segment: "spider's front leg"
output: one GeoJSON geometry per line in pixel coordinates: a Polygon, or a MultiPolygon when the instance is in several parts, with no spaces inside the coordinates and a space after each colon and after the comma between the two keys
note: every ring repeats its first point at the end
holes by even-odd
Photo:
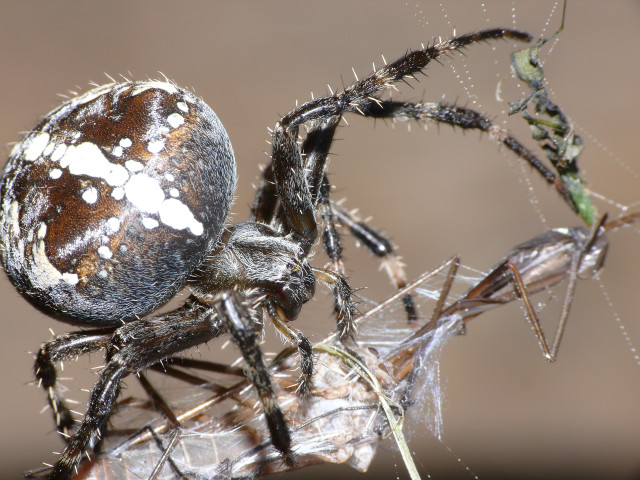
{"type": "Polygon", "coordinates": [[[497,39],[509,39],[530,41],[531,37],[526,33],[509,29],[492,29],[459,36],[409,53],[367,76],[339,93],[316,99],[299,106],[283,117],[274,127],[272,157],[272,171],[264,171],[273,177],[275,188],[264,182],[259,186],[258,197],[253,209],[254,216],[273,207],[275,198],[272,192],[276,191],[286,216],[287,229],[296,235],[308,253],[317,236],[317,227],[314,215],[314,188],[319,188],[319,183],[307,182],[305,169],[310,167],[303,162],[300,149],[297,142],[300,125],[307,124],[310,128],[309,137],[312,143],[305,153],[309,154],[312,149],[325,157],[318,162],[319,169],[309,168],[317,172],[316,177],[321,182],[326,166],[326,158],[337,122],[344,113],[350,112],[366,115],[364,111],[381,92],[392,87],[396,83],[423,71],[430,62],[475,43],[497,39]]]}
{"type": "Polygon", "coordinates": [[[477,130],[487,135],[492,140],[505,147],[531,166],[549,185],[553,186],[572,210],[577,213],[578,207],[572,198],[568,189],[553,171],[548,167],[530,150],[518,140],[506,129],[496,124],[489,118],[482,113],[467,107],[441,102],[408,102],[385,100],[374,98],[363,102],[356,113],[366,117],[389,119],[393,121],[406,121],[410,120],[423,121],[432,121],[438,124],[446,124],[466,130],[477,130]]]}

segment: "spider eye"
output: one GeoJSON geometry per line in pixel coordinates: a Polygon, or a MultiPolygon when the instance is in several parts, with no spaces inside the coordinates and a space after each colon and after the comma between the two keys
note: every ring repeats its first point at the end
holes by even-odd
{"type": "Polygon", "coordinates": [[[65,103],[47,115],[12,151],[1,184],[0,250],[4,267],[13,283],[36,304],[75,323],[116,324],[153,310],[173,296],[219,239],[232,199],[235,186],[235,161],[228,136],[215,114],[202,100],[170,83],[149,81],[111,84],[96,88],[65,103]]]}

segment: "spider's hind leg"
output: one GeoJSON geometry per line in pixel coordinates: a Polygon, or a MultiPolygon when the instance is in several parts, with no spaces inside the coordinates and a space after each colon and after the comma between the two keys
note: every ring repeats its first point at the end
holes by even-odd
{"type": "Polygon", "coordinates": [[[34,373],[39,386],[46,391],[49,404],[52,409],[56,428],[65,441],[68,441],[68,433],[77,424],[59,388],[58,379],[55,363],[69,358],[73,358],[83,354],[93,352],[105,348],[108,344],[114,329],[104,329],[100,330],[81,331],[60,335],[43,344],[37,354],[34,366],[34,373]]]}
{"type": "Polygon", "coordinates": [[[84,419],[51,471],[50,480],[68,480],[84,455],[98,443],[105,424],[111,414],[120,390],[120,383],[128,374],[140,371],[189,348],[210,341],[227,331],[241,351],[247,365],[247,374],[257,392],[263,407],[274,447],[282,454],[287,464],[292,465],[294,461],[289,430],[282,411],[279,406],[269,372],[258,344],[252,317],[255,309],[246,303],[237,291],[226,291],[215,297],[208,307],[183,306],[165,315],[133,321],[120,327],[109,338],[107,362],[91,392],[84,419]]]}

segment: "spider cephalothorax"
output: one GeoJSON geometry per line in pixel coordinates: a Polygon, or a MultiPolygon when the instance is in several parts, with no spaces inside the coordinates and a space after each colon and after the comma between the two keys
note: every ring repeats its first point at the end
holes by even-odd
{"type": "MultiPolygon", "coordinates": [[[[2,263],[14,285],[35,305],[67,322],[100,328],[62,335],[43,345],[36,358],[36,377],[47,391],[59,431],[71,434],[63,454],[50,473],[50,478],[69,478],[84,453],[98,443],[119,392],[122,378],[226,333],[240,349],[247,365],[246,373],[262,401],[273,445],[288,463],[294,462],[294,448],[257,340],[256,327],[266,315],[286,338],[297,346],[301,357],[300,395],[308,393],[314,368],[310,342],[289,324],[315,292],[316,281],[329,285],[334,291],[334,309],[341,338],[352,338],[355,307],[343,271],[338,224],[345,226],[368,250],[383,259],[397,288],[405,285],[404,273],[389,240],[330,200],[330,185],[326,171],[333,135],[343,114],[350,113],[377,118],[429,120],[482,131],[526,160],[567,198],[551,172],[505,131],[478,112],[456,105],[386,101],[380,95],[394,83],[422,71],[430,61],[479,41],[503,38],[529,40],[529,35],[512,30],[495,29],[460,36],[410,52],[342,91],[299,106],[283,117],[274,127],[272,161],[263,171],[249,221],[225,227],[236,183],[234,155],[227,134],[212,110],[200,99],[171,83],[154,81],[114,83],[98,87],[67,102],[46,116],[13,150],[1,182],[0,227],[2,263]],[[77,428],[56,384],[55,361],[106,348],[108,361],[92,391],[84,420],[77,428]],[[144,319],[186,285],[193,293],[183,306],[169,313],[144,319]],[[307,259],[319,235],[331,263],[325,268],[312,268],[307,259]],[[297,143],[300,125],[308,127],[302,143],[297,143]]],[[[410,295],[403,299],[409,322],[417,317],[410,295]]]]}

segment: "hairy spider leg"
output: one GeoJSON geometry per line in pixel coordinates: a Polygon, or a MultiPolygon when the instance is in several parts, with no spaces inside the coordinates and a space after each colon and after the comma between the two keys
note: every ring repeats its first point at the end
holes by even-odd
{"type": "Polygon", "coordinates": [[[478,130],[486,134],[493,140],[504,146],[530,165],[548,184],[552,185],[573,211],[577,213],[578,209],[568,190],[556,174],[541,161],[525,146],[510,134],[508,130],[494,123],[482,113],[469,108],[453,104],[426,102],[402,102],[376,99],[372,99],[367,103],[362,105],[357,113],[368,117],[390,119],[396,121],[415,120],[419,121],[430,120],[440,124],[447,124],[453,127],[459,127],[465,130],[478,130]]]}
{"type": "MultiPolygon", "coordinates": [[[[320,190],[328,165],[328,157],[335,132],[342,116],[337,115],[322,121],[311,122],[308,126],[306,135],[301,148],[301,155],[304,159],[305,176],[313,205],[317,205],[320,190]]],[[[261,178],[257,186],[253,204],[251,208],[250,220],[269,224],[275,228],[283,225],[286,221],[285,213],[279,202],[274,175],[274,167],[272,162],[262,169],[261,178]]]]}
{"type": "MultiPolygon", "coordinates": [[[[71,429],[78,424],[73,416],[57,383],[58,378],[55,363],[60,362],[107,348],[116,328],[103,328],[83,331],[77,331],[59,335],[43,344],[36,355],[34,366],[34,375],[39,386],[46,391],[48,402],[52,410],[56,429],[66,443],[69,439],[71,429]]],[[[170,361],[179,359],[181,366],[243,376],[242,369],[205,361],[183,358],[166,360],[170,361]]],[[[183,381],[189,381],[185,372],[176,373],[168,367],[162,367],[158,365],[151,365],[150,369],[169,375],[181,376],[183,381]]],[[[206,383],[203,379],[190,380],[194,384],[206,383]]],[[[195,301],[192,297],[187,303],[195,301]]]]}
{"type": "MultiPolygon", "coordinates": [[[[327,271],[315,270],[317,279],[331,288],[334,295],[334,310],[338,330],[344,340],[352,336],[355,331],[353,321],[357,312],[352,296],[352,290],[345,279],[342,261],[342,244],[332,219],[330,205],[322,200],[325,196],[321,192],[328,159],[329,150],[339,119],[339,115],[324,121],[315,121],[309,128],[300,155],[305,158],[306,183],[311,196],[311,202],[320,213],[322,220],[322,237],[325,250],[331,261],[327,271]]],[[[251,211],[251,220],[263,222],[279,230],[287,223],[286,210],[278,199],[273,164],[269,164],[263,171],[251,211]]]]}
{"type": "MultiPolygon", "coordinates": [[[[57,375],[54,363],[107,348],[113,335],[115,328],[81,331],[60,335],[42,345],[37,355],[34,367],[36,379],[41,387],[46,390],[48,401],[53,411],[57,431],[66,443],[71,438],[70,431],[78,423],[74,419],[57,384],[57,375]]],[[[162,413],[176,430],[180,425],[174,413],[142,372],[137,372],[137,377],[151,401],[155,409],[162,413]]],[[[184,366],[242,375],[242,369],[218,365],[210,362],[187,359],[180,359],[184,366]]],[[[150,369],[179,378],[184,381],[199,385],[207,382],[203,379],[193,376],[189,377],[186,372],[172,370],[168,367],[163,368],[158,364],[150,366],[150,369]]],[[[181,475],[170,458],[168,459],[177,473],[181,475]]],[[[219,386],[218,391],[222,393],[226,390],[219,386]]],[[[214,389],[213,384],[208,387],[214,389]]]]}
{"type": "Polygon", "coordinates": [[[301,372],[298,387],[298,393],[303,396],[308,395],[312,384],[312,377],[314,369],[312,345],[306,336],[289,324],[289,320],[284,313],[281,308],[271,302],[267,303],[267,310],[276,329],[288,340],[293,344],[297,346],[300,356],[300,366],[301,372]]]}
{"type": "Polygon", "coordinates": [[[254,331],[250,313],[245,305],[241,302],[238,292],[231,291],[221,295],[214,307],[218,315],[218,321],[224,322],[235,343],[241,350],[247,366],[246,374],[256,390],[262,404],[274,447],[282,454],[286,464],[292,466],[295,462],[294,455],[291,450],[291,436],[284,415],[278,404],[274,388],[262,353],[257,341],[257,337],[254,331]]]}
{"type": "MultiPolygon", "coordinates": [[[[335,212],[335,218],[346,227],[354,238],[371,253],[380,259],[381,264],[394,286],[399,290],[404,288],[407,283],[407,279],[404,269],[404,265],[395,252],[395,247],[388,237],[364,221],[357,219],[354,214],[332,203],[332,211],[335,212]]],[[[407,293],[402,299],[408,321],[414,324],[418,319],[418,315],[414,301],[410,293],[407,293]]]]}
{"type": "MultiPolygon", "coordinates": [[[[85,452],[99,444],[101,435],[119,392],[119,384],[122,377],[130,372],[125,373],[121,370],[113,371],[117,364],[109,359],[107,365],[100,375],[100,379],[93,387],[84,420],[73,437],[65,437],[68,443],[61,457],[51,472],[47,472],[47,478],[55,479],[60,478],[70,478],[85,452]]],[[[116,329],[104,329],[96,331],[80,332],[75,332],[57,337],[43,345],[36,360],[36,377],[39,369],[49,380],[55,373],[53,362],[83,353],[87,353],[105,348],[116,352],[119,347],[114,344],[120,330],[135,327],[146,329],[152,322],[145,319],[132,322],[116,329]]],[[[130,350],[136,348],[132,347],[122,348],[124,356],[130,350]]],[[[144,356],[140,354],[140,361],[144,361],[144,356]]],[[[181,315],[175,314],[174,318],[179,319],[181,315]]],[[[116,353],[116,361],[121,357],[116,353]]],[[[185,307],[181,307],[180,311],[185,311],[185,307]]],[[[171,314],[165,317],[159,319],[169,318],[171,314]]],[[[139,343],[134,347],[140,347],[139,343]]],[[[145,367],[141,366],[137,371],[145,367]]]]}
{"type": "Polygon", "coordinates": [[[113,329],[100,329],[96,330],[73,332],[57,336],[42,345],[36,356],[34,367],[34,374],[39,386],[46,391],[48,402],[52,410],[57,431],[66,442],[69,438],[69,433],[76,424],[71,412],[66,403],[63,395],[60,391],[57,381],[57,375],[55,363],[61,361],[106,348],[113,333],[113,329]]]}
{"type": "Polygon", "coordinates": [[[96,445],[114,406],[120,390],[120,383],[127,374],[138,372],[176,353],[211,340],[227,332],[241,351],[247,365],[246,373],[257,392],[263,407],[274,447],[279,450],[287,464],[293,464],[294,460],[289,432],[282,412],[277,402],[270,376],[257,340],[252,317],[255,313],[238,292],[229,291],[221,294],[212,302],[211,308],[183,306],[168,314],[157,317],[134,321],[116,329],[108,345],[107,363],[91,392],[87,410],[83,422],[64,450],[61,457],[51,471],[50,480],[69,479],[85,453],[96,445]]]}

